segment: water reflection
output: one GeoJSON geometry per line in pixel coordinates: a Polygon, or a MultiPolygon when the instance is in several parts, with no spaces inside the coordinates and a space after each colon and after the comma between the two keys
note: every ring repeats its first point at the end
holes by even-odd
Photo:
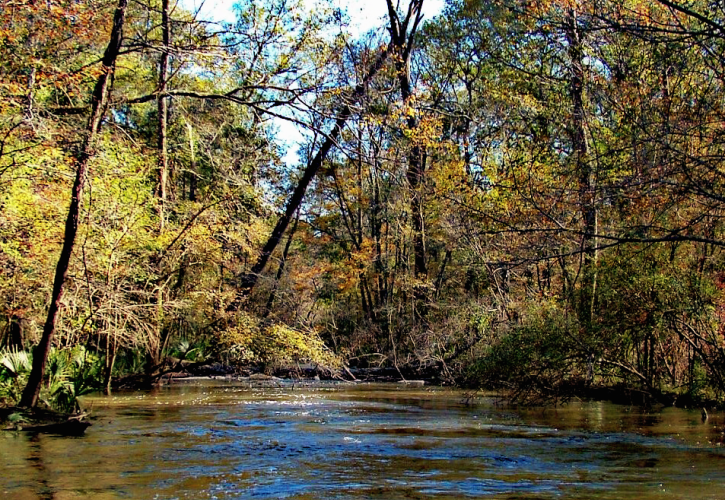
{"type": "Polygon", "coordinates": [[[36,479],[35,479],[37,495],[40,500],[51,500],[55,498],[54,491],[50,484],[48,477],[49,473],[44,462],[42,446],[42,436],[36,434],[31,436],[28,441],[28,445],[29,454],[27,459],[31,469],[36,472],[36,479]]]}
{"type": "Polygon", "coordinates": [[[0,437],[0,499],[155,498],[292,498],[296,499],[429,498],[479,498],[720,499],[725,481],[725,455],[720,451],[722,419],[718,413],[702,424],[698,411],[668,409],[656,412],[598,402],[573,404],[553,409],[514,409],[496,406],[489,398],[466,405],[462,393],[440,389],[369,386],[326,385],[302,388],[219,385],[165,387],[151,392],[92,398],[85,401],[99,418],[82,439],[6,433],[0,437]]]}

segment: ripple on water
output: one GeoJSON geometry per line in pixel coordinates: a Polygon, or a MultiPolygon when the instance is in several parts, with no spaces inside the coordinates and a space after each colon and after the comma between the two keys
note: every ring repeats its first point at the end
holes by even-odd
{"type": "MultiPolygon", "coordinates": [[[[440,390],[410,390],[392,386],[304,388],[300,390],[219,386],[166,388],[150,393],[92,399],[98,421],[82,439],[7,434],[0,437],[0,498],[9,498],[159,498],[288,498],[303,499],[422,498],[653,499],[721,499],[725,480],[725,461],[721,450],[696,444],[713,432],[685,413],[667,410],[660,415],[633,415],[639,410],[600,403],[576,405],[550,411],[500,409],[486,402],[472,406],[461,405],[458,393],[440,390]]],[[[711,416],[711,425],[721,425],[717,415],[711,416]]]]}

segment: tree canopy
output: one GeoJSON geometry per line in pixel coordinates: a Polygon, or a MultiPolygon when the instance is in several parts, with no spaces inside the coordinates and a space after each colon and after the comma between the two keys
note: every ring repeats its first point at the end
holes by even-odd
{"type": "Polygon", "coordinates": [[[54,395],[41,392],[48,357],[83,348],[81,389],[105,388],[133,376],[150,381],[187,363],[255,364],[267,370],[310,362],[342,375],[345,368],[392,367],[402,375],[431,376],[444,383],[503,389],[523,401],[619,388],[639,391],[666,402],[725,397],[724,234],[720,218],[725,207],[725,8],[704,0],[535,0],[449,0],[443,13],[426,19],[423,0],[387,1],[379,29],[352,37],[345,13],[331,5],[291,0],[240,0],[229,23],[214,23],[170,0],[13,1],[0,6],[0,297],[1,398],[32,406],[54,395]],[[304,138],[293,163],[284,159],[291,126],[304,138]],[[11,361],[31,350],[35,365],[19,369],[11,361]]]}

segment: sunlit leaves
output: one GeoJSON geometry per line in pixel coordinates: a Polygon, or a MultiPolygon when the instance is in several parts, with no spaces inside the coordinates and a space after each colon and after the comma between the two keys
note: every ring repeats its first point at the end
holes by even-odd
{"type": "Polygon", "coordinates": [[[221,332],[217,338],[222,354],[228,359],[238,363],[274,365],[290,364],[302,362],[312,363],[330,368],[340,367],[341,361],[339,357],[332,353],[314,330],[298,330],[279,324],[263,327],[257,319],[245,313],[240,313],[237,318],[236,326],[221,332]]]}
{"type": "Polygon", "coordinates": [[[109,19],[107,2],[99,1],[92,4],[67,0],[58,0],[50,2],[38,2],[21,0],[5,3],[0,13],[0,57],[4,62],[0,75],[0,92],[7,98],[21,100],[31,93],[47,87],[58,95],[54,95],[58,102],[74,101],[85,96],[79,87],[93,75],[91,67],[85,65],[94,58],[93,49],[97,47],[101,34],[107,32],[109,19]]]}

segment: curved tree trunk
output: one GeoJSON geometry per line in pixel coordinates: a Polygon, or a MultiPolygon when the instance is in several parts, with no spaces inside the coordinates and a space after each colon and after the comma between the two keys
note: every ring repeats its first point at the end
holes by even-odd
{"type": "Polygon", "coordinates": [[[93,148],[98,130],[105,112],[108,96],[112,83],[116,60],[120,51],[127,4],[127,0],[119,0],[115,13],[109,43],[102,58],[103,71],[96,82],[92,97],[91,111],[82,148],[76,162],[76,174],[72,190],[71,201],[65,225],[64,239],[55,274],[50,305],[41,340],[34,352],[32,370],[20,401],[20,406],[33,407],[37,405],[47,359],[55,332],[57,315],[60,308],[64,285],[78,229],[80,206],[89,162],[94,154],[93,148]]]}

